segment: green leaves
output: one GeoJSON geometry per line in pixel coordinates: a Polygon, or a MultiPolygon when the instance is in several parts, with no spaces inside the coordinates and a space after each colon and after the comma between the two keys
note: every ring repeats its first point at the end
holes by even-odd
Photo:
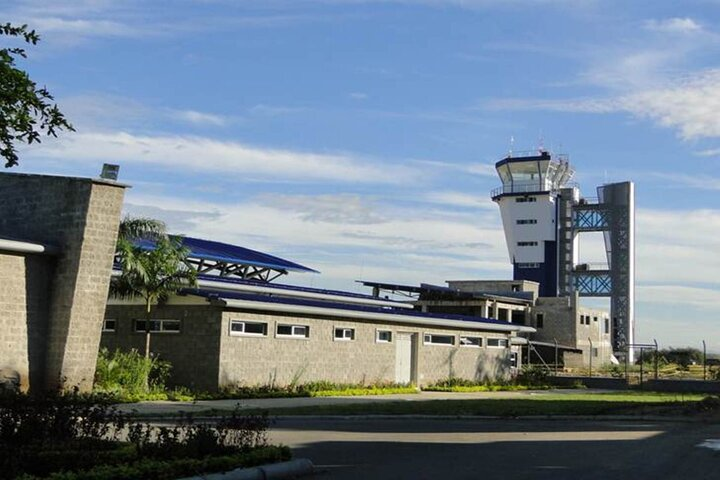
{"type": "MultiPolygon", "coordinates": [[[[31,144],[40,142],[42,135],[57,137],[57,131],[66,130],[74,131],[72,125],[67,121],[57,105],[52,103],[54,99],[46,87],[38,87],[26,72],[15,67],[16,58],[26,58],[25,50],[17,47],[0,49],[0,156],[6,160],[5,168],[18,165],[18,157],[15,146],[17,142],[31,144]]],[[[0,35],[19,37],[26,43],[34,45],[39,41],[39,37],[34,30],[29,30],[27,25],[16,27],[7,23],[0,26],[0,35]]]]}

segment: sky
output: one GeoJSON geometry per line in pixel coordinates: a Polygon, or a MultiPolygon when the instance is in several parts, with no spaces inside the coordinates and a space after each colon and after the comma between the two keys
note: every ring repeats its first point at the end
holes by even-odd
{"type": "MultiPolygon", "coordinates": [[[[18,172],[97,176],[103,163],[120,164],[120,180],[129,184],[125,212],[165,220],[173,232],[236,244],[285,257],[323,272],[289,275],[287,283],[361,291],[355,280],[443,284],[447,279],[510,279],[512,272],[497,206],[490,199],[490,190],[500,185],[493,164],[513,150],[547,149],[569,155],[581,190],[591,198],[602,183],[631,180],[636,183],[636,323],[639,342],[659,341],[661,347],[700,346],[705,338],[711,351],[720,352],[720,172],[720,1],[534,0],[54,0],[0,1],[0,19],[36,28],[42,40],[20,64],[37,82],[48,87],[77,131],[22,149],[18,172]]],[[[602,261],[601,236],[582,234],[581,260],[602,261]]]]}

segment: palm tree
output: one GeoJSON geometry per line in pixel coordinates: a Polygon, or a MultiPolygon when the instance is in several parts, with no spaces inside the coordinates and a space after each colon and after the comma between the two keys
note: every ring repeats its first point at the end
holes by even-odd
{"type": "Polygon", "coordinates": [[[159,303],[166,301],[168,297],[184,287],[196,286],[196,271],[185,262],[189,251],[182,246],[181,237],[166,235],[164,224],[155,220],[139,218],[126,218],[121,223],[117,245],[117,259],[121,269],[121,274],[112,278],[110,291],[112,295],[122,298],[143,298],[145,305],[145,357],[149,359],[150,353],[151,329],[151,318],[152,308],[159,303]],[[138,244],[136,240],[151,240],[154,245],[150,248],[138,244]]]}

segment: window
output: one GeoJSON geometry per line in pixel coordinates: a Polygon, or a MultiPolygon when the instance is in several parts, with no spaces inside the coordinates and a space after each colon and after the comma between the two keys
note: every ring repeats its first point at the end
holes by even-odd
{"type": "Polygon", "coordinates": [[[537,314],[536,315],[536,328],[543,328],[544,324],[544,315],[543,313],[539,313],[537,314]]]}
{"type": "Polygon", "coordinates": [[[467,347],[482,347],[483,343],[482,337],[466,336],[461,336],[459,342],[460,346],[467,347]]]}
{"type": "Polygon", "coordinates": [[[340,341],[350,341],[355,339],[355,329],[351,328],[334,328],[334,339],[340,341]]]}
{"type": "Polygon", "coordinates": [[[521,247],[532,246],[537,246],[539,242],[535,241],[519,241],[518,243],[517,241],[517,246],[521,247]]]}
{"type": "Polygon", "coordinates": [[[530,269],[539,268],[541,264],[537,263],[517,263],[516,266],[520,269],[530,269]]]}
{"type": "Polygon", "coordinates": [[[252,322],[237,320],[230,320],[230,336],[267,336],[267,323],[259,322],[252,322]]]}
{"type": "Polygon", "coordinates": [[[377,330],[376,333],[376,342],[379,343],[391,343],[392,341],[392,332],[388,330],[377,330]]]}
{"type": "MultiPolygon", "coordinates": [[[[174,319],[151,319],[150,322],[149,331],[155,333],[180,333],[180,320],[174,319]]],[[[137,319],[135,321],[135,333],[142,333],[146,332],[146,321],[137,319]]]]}
{"type": "Polygon", "coordinates": [[[596,316],[594,316],[593,319],[594,322],[597,322],[598,321],[598,317],[596,316]]]}
{"type": "Polygon", "coordinates": [[[520,225],[524,225],[537,224],[537,219],[518,219],[517,221],[516,219],[516,224],[520,225]]]}
{"type": "Polygon", "coordinates": [[[309,338],[309,326],[301,325],[277,324],[276,335],[279,337],[308,338],[309,338]]]}
{"type": "Polygon", "coordinates": [[[508,343],[507,339],[501,338],[488,338],[487,341],[487,346],[493,348],[507,348],[508,344],[508,343]]]}
{"type": "Polygon", "coordinates": [[[598,357],[598,348],[594,347],[592,349],[592,353],[593,357],[598,357]]]}
{"type": "Polygon", "coordinates": [[[508,317],[509,311],[507,308],[498,308],[498,320],[508,321],[508,317]]]}
{"type": "Polygon", "coordinates": [[[488,318],[494,318],[494,309],[493,307],[489,307],[488,310],[488,318]]]}
{"type": "Polygon", "coordinates": [[[103,327],[102,331],[105,332],[115,332],[116,330],[116,320],[114,319],[105,319],[103,323],[103,327]]]}
{"type": "Polygon", "coordinates": [[[452,335],[424,334],[424,345],[442,345],[453,346],[455,342],[455,337],[452,335]]]}
{"type": "Polygon", "coordinates": [[[518,197],[514,200],[518,203],[536,202],[536,197],[518,197]]]}
{"type": "Polygon", "coordinates": [[[609,320],[610,319],[606,318],[604,320],[604,332],[605,334],[609,334],[610,332],[610,327],[609,320]]]}

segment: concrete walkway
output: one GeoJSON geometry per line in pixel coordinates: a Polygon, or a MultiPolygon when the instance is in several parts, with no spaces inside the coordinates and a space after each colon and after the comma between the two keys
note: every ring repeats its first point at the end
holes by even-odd
{"type": "Polygon", "coordinates": [[[483,392],[462,393],[456,392],[423,392],[416,394],[377,395],[361,396],[331,397],[309,397],[287,398],[207,400],[192,402],[166,401],[152,401],[118,405],[118,410],[129,413],[135,413],[143,415],[167,415],[178,414],[182,412],[189,413],[205,411],[212,409],[221,410],[233,410],[238,403],[242,409],[266,409],[356,404],[392,402],[401,401],[461,400],[486,399],[525,398],[529,396],[537,396],[567,394],[578,394],[606,392],[606,390],[588,389],[579,390],[569,389],[546,390],[483,392]]]}

